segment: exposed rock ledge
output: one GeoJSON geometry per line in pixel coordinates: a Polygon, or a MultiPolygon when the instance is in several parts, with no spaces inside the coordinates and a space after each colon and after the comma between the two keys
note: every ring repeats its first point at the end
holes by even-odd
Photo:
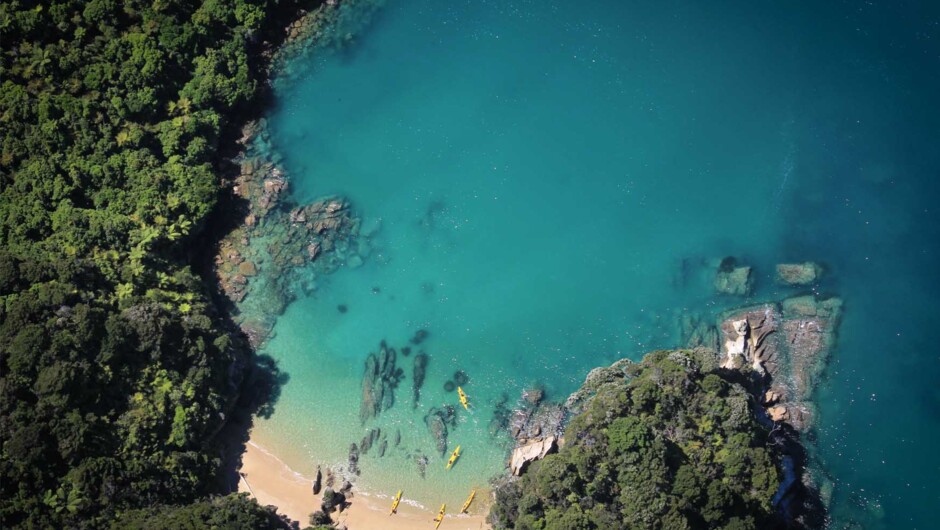
{"type": "Polygon", "coordinates": [[[799,430],[807,430],[811,425],[813,408],[810,399],[818,379],[825,366],[834,338],[834,332],[840,318],[842,301],[838,298],[819,299],[811,294],[787,299],[780,304],[770,303],[729,311],[720,316],[721,354],[721,367],[729,369],[741,369],[754,372],[765,388],[760,392],[769,417],[773,422],[785,422],[799,430]]]}
{"type": "Polygon", "coordinates": [[[556,450],[558,446],[558,439],[554,436],[549,436],[537,440],[531,441],[514,449],[510,462],[510,467],[511,473],[515,476],[520,476],[529,463],[543,458],[548,454],[556,450]]]}

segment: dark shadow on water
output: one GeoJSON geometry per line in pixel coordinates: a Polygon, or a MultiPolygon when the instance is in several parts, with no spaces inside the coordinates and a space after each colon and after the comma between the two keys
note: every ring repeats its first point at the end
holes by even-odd
{"type": "Polygon", "coordinates": [[[288,382],[289,376],[279,370],[274,359],[266,355],[254,355],[253,362],[249,367],[238,399],[225,426],[218,435],[221,460],[217,488],[222,494],[238,491],[240,476],[239,471],[242,464],[242,456],[246,449],[254,417],[270,418],[279,399],[282,386],[288,382]]]}
{"type": "MultiPolygon", "coordinates": [[[[219,254],[221,242],[234,231],[241,227],[250,210],[248,201],[236,195],[226,182],[233,182],[241,169],[231,160],[235,152],[229,154],[217,169],[224,179],[218,202],[199,238],[190,247],[194,255],[190,259],[211,289],[213,304],[216,310],[216,323],[226,332],[231,341],[229,348],[232,359],[228,374],[230,387],[230,401],[225,412],[225,423],[210,442],[217,452],[220,462],[216,478],[207,485],[211,493],[230,493],[238,490],[240,468],[255,416],[269,418],[273,413],[281,393],[281,389],[289,380],[288,374],[281,371],[272,357],[258,353],[236,321],[240,309],[222,291],[217,279],[215,257],[219,254]]],[[[226,145],[237,145],[233,137],[226,145]]]]}

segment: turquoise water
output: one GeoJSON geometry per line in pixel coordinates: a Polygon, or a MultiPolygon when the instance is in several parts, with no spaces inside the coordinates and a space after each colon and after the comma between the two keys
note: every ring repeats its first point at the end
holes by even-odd
{"type": "Polygon", "coordinates": [[[931,302],[940,294],[936,200],[939,194],[940,17],[937,8],[910,2],[848,2],[826,7],[808,2],[460,2],[401,0],[388,2],[365,33],[341,52],[304,59],[305,78],[282,91],[270,119],[275,145],[283,153],[295,200],[306,201],[331,193],[349,197],[366,224],[380,224],[364,266],[319,279],[316,294],[298,299],[280,319],[266,350],[290,376],[271,419],[258,421],[254,437],[300,472],[309,474],[316,463],[344,463],[349,446],[373,426],[402,433],[402,444],[384,457],[363,456],[359,488],[380,496],[404,488],[406,498],[427,507],[460,503],[471,487],[481,486],[504,466],[505,440],[488,432],[494,406],[505,393],[512,407],[525,387],[543,384],[550,399],[564,399],[593,367],[679,343],[678,317],[745,302],[713,295],[702,262],[733,254],[758,268],[756,300],[784,296],[771,279],[774,262],[810,259],[826,263],[830,274],[820,290],[846,299],[846,312],[827,380],[819,392],[819,427],[813,436],[821,463],[834,483],[831,509],[838,529],[853,522],[867,528],[932,528],[931,507],[938,505],[940,364],[930,333],[939,322],[931,302]],[[399,348],[419,329],[428,329],[429,374],[416,409],[410,395],[412,357],[398,357],[406,375],[394,407],[363,427],[358,418],[363,359],[383,340],[399,348]],[[449,446],[462,445],[465,456],[447,473],[422,419],[430,407],[457,401],[442,385],[460,368],[470,376],[471,413],[460,412],[449,446]],[[413,458],[422,453],[431,459],[422,479],[413,458]]]}

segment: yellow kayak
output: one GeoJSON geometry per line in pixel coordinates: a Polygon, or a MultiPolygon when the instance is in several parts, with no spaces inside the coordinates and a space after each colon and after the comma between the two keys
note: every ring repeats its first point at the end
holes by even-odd
{"type": "Polygon", "coordinates": [[[397,494],[393,501],[391,509],[389,513],[389,515],[395,514],[399,505],[402,495],[402,490],[398,490],[397,494]]]}
{"type": "Polygon", "coordinates": [[[436,522],[435,529],[439,528],[440,525],[444,517],[445,512],[446,504],[442,504],[442,505],[438,514],[435,518],[434,521],[436,522]]]}
{"type": "Polygon", "coordinates": [[[459,444],[452,454],[446,466],[446,470],[452,469],[451,468],[460,455],[461,446],[460,448],[459,444]]]}
{"type": "Polygon", "coordinates": [[[471,494],[469,496],[463,505],[459,513],[467,513],[468,510],[475,496],[476,490],[472,490],[471,494]]]}
{"type": "Polygon", "coordinates": [[[457,386],[457,390],[459,397],[460,402],[465,409],[468,410],[468,400],[467,396],[461,387],[457,386]]]}

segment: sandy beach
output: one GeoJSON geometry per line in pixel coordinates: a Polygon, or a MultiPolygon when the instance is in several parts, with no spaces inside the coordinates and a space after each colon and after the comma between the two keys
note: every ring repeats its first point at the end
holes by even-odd
{"type": "MultiPolygon", "coordinates": [[[[250,440],[243,455],[241,471],[243,477],[239,482],[239,491],[251,494],[260,504],[277,506],[279,512],[300,523],[301,528],[307,525],[309,514],[317,509],[320,503],[320,496],[312,493],[313,478],[304,476],[292,470],[274,455],[250,440]]],[[[345,526],[350,530],[411,530],[424,528],[433,529],[434,525],[432,521],[434,514],[407,504],[407,492],[395,516],[388,516],[389,500],[372,498],[358,492],[354,489],[350,507],[341,514],[333,514],[338,527],[345,526]]],[[[476,515],[446,515],[440,530],[476,530],[490,528],[482,514],[481,505],[474,505],[476,515]]],[[[487,501],[487,497],[478,495],[476,502],[487,501]]],[[[454,506],[455,511],[460,507],[454,506]]]]}

